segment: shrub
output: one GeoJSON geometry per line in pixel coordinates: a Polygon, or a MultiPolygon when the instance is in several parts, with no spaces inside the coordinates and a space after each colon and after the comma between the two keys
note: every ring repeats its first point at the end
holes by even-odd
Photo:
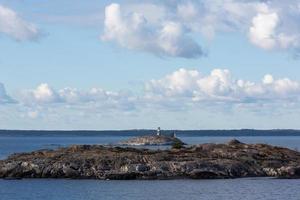
{"type": "Polygon", "coordinates": [[[180,149],[184,147],[182,143],[178,141],[174,143],[173,142],[172,148],[175,149],[180,149]]]}

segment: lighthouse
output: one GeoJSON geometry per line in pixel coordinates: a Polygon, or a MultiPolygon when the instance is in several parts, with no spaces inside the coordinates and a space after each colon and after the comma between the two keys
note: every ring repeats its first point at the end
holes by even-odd
{"type": "Polygon", "coordinates": [[[174,131],[171,136],[174,138],[176,138],[176,132],[174,131]]]}
{"type": "Polygon", "coordinates": [[[159,126],[157,129],[157,136],[160,136],[161,134],[161,130],[159,126]]]}

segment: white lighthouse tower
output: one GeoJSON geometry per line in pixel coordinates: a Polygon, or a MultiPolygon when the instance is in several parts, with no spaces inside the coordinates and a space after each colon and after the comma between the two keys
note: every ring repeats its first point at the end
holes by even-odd
{"type": "Polygon", "coordinates": [[[160,136],[161,134],[161,130],[159,126],[157,129],[157,136],[160,136]]]}

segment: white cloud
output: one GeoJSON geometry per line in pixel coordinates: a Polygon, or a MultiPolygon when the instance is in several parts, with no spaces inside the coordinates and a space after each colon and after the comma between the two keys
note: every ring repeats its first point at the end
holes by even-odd
{"type": "MultiPolygon", "coordinates": [[[[13,128],[16,123],[26,125],[34,124],[41,128],[49,127],[56,128],[60,125],[64,127],[80,128],[80,124],[85,124],[85,128],[94,127],[102,127],[115,128],[113,123],[119,123],[121,118],[123,127],[134,126],[141,123],[146,126],[152,126],[151,123],[159,123],[163,120],[171,124],[184,123],[194,120],[188,127],[193,127],[199,123],[197,116],[201,115],[201,120],[212,117],[220,120],[228,127],[227,121],[234,112],[237,120],[242,117],[246,127],[249,123],[244,119],[259,119],[265,122],[271,117],[279,117],[283,114],[292,120],[291,114],[298,116],[300,105],[300,81],[295,81],[288,78],[277,78],[268,73],[258,81],[252,81],[234,77],[228,69],[214,69],[208,75],[195,69],[181,68],[159,79],[154,79],[146,82],[144,90],[136,93],[119,91],[115,92],[99,88],[82,89],[67,87],[60,89],[56,89],[45,83],[39,85],[34,89],[22,91],[15,104],[1,106],[0,125],[5,128],[9,120],[13,128]],[[130,117],[132,121],[128,121],[130,117]]],[[[0,84],[0,103],[13,102],[6,92],[2,84],[0,84]]],[[[215,120],[207,120],[214,125],[215,120]]]]}
{"type": "Polygon", "coordinates": [[[272,75],[268,74],[264,76],[262,82],[252,82],[233,78],[229,70],[219,69],[215,69],[208,75],[202,75],[198,70],[188,70],[182,68],[163,78],[158,80],[152,80],[146,84],[146,91],[147,97],[152,99],[165,97],[166,100],[175,98],[180,99],[184,98],[188,101],[193,102],[202,102],[204,101],[209,102],[240,103],[244,104],[256,102],[272,103],[274,101],[291,101],[296,102],[300,100],[300,86],[299,82],[291,80],[287,78],[278,79],[274,79],[272,75]]]}
{"type": "Polygon", "coordinates": [[[161,94],[165,96],[192,96],[193,92],[196,88],[195,82],[201,77],[199,72],[195,70],[187,70],[183,68],[182,68],[168,75],[164,78],[159,80],[152,80],[149,82],[145,84],[146,95],[161,94]]]}
{"type": "Polygon", "coordinates": [[[107,6],[105,12],[104,33],[102,37],[103,41],[113,41],[123,47],[130,49],[150,52],[157,55],[192,58],[204,55],[199,45],[190,35],[194,38],[201,38],[212,40],[216,34],[221,34],[225,32],[236,32],[241,34],[248,38],[250,42],[260,48],[268,50],[290,50],[297,54],[300,44],[300,30],[299,26],[300,12],[300,0],[290,0],[282,1],[278,0],[266,1],[257,0],[249,1],[238,0],[194,1],[187,0],[177,1],[157,1],[153,0],[146,3],[129,3],[121,7],[119,4],[112,4],[107,6]]]}
{"type": "Polygon", "coordinates": [[[43,84],[38,85],[36,89],[30,90],[24,90],[21,95],[22,103],[29,106],[49,106],[54,104],[58,105],[75,106],[93,106],[98,108],[111,109],[130,110],[134,108],[135,106],[136,97],[132,96],[130,93],[122,92],[114,92],[105,90],[101,88],[92,88],[88,90],[81,90],[74,88],[67,87],[59,90],[55,90],[46,83],[41,83],[43,84]]]}
{"type": "Polygon", "coordinates": [[[0,85],[0,104],[13,103],[17,102],[8,95],[4,86],[1,82],[0,85]]]}
{"type": "Polygon", "coordinates": [[[58,95],[48,84],[44,83],[42,84],[40,84],[36,89],[31,92],[33,93],[31,93],[33,97],[37,102],[44,103],[55,102],[59,102],[60,100],[59,96],[58,95]]]}
{"type": "Polygon", "coordinates": [[[40,32],[38,28],[33,24],[24,20],[14,11],[9,8],[0,5],[0,33],[2,33],[11,37],[18,41],[31,40],[38,38],[40,36],[40,32]]]}
{"type": "MultiPolygon", "coordinates": [[[[67,110],[76,110],[80,113],[84,114],[91,113],[97,114],[112,113],[135,113],[147,110],[172,110],[177,111],[185,109],[204,108],[214,107],[220,105],[225,109],[230,109],[236,106],[246,107],[250,110],[257,110],[262,106],[270,111],[275,110],[278,105],[294,107],[300,106],[300,82],[292,80],[288,78],[274,78],[271,74],[267,74],[259,81],[255,82],[234,77],[228,69],[214,69],[208,74],[204,74],[197,70],[193,70],[181,68],[159,79],[154,79],[145,83],[144,90],[136,93],[120,91],[118,92],[110,91],[100,88],[81,89],[68,87],[60,89],[55,89],[45,83],[38,85],[35,89],[27,90],[23,90],[18,97],[18,104],[25,112],[24,116],[31,118],[43,117],[47,113],[51,113],[59,108],[67,110]]],[[[0,84],[0,102],[13,102],[2,86],[0,84]]]]}
{"type": "Polygon", "coordinates": [[[289,10],[279,10],[279,8],[272,8],[272,5],[266,5],[266,4],[259,9],[257,14],[252,19],[252,24],[249,30],[249,35],[251,42],[261,48],[269,50],[272,49],[282,49],[297,48],[299,45],[300,34],[300,30],[293,30],[293,23],[297,23],[294,21],[300,17],[300,13],[298,13],[298,17],[295,16],[295,19],[289,16],[289,10]]]}
{"type": "Polygon", "coordinates": [[[253,43],[258,46],[265,49],[271,49],[275,47],[276,43],[275,32],[275,28],[277,27],[279,19],[277,13],[273,12],[274,13],[260,13],[255,16],[252,21],[253,25],[254,26],[251,26],[249,31],[250,35],[250,38],[253,43]]]}
{"type": "Polygon", "coordinates": [[[268,74],[266,74],[263,79],[262,82],[265,84],[272,84],[274,81],[274,79],[272,75],[268,74]]]}
{"type": "Polygon", "coordinates": [[[104,33],[102,37],[103,41],[114,41],[123,47],[134,50],[139,50],[149,52],[161,56],[183,57],[188,58],[201,56],[203,53],[200,46],[189,36],[187,30],[179,23],[164,19],[160,24],[152,23],[141,12],[134,12],[127,14],[123,13],[119,4],[112,4],[106,7],[105,12],[104,33]]]}

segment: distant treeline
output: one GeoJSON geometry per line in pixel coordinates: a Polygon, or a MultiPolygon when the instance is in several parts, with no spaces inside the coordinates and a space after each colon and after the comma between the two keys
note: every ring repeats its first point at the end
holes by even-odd
{"type": "MultiPolygon", "coordinates": [[[[155,134],[157,130],[105,130],[101,131],[81,130],[68,131],[52,130],[0,130],[0,136],[49,136],[47,137],[54,136],[60,137],[69,136],[135,136],[155,134]]],[[[300,136],[300,130],[284,129],[265,130],[245,129],[241,129],[239,130],[161,130],[162,134],[171,135],[174,131],[177,136],[300,136]]]]}

